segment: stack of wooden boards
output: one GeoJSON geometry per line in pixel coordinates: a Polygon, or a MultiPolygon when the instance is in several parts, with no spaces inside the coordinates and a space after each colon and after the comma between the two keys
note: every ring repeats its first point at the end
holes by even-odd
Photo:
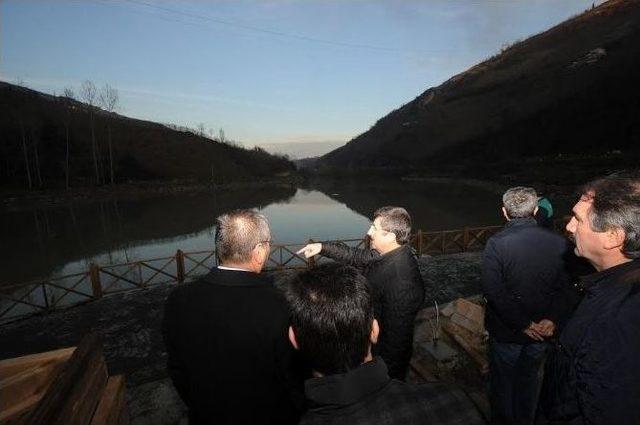
{"type": "Polygon", "coordinates": [[[123,375],[108,376],[101,342],[96,334],[88,334],[77,346],[0,361],[0,424],[6,425],[65,424],[118,425],[130,423],[126,402],[126,389],[123,375]]]}
{"type": "Polygon", "coordinates": [[[457,387],[463,389],[485,418],[489,418],[489,404],[485,389],[488,368],[487,347],[487,336],[484,326],[484,310],[482,297],[474,296],[465,299],[461,298],[439,307],[429,307],[422,310],[416,319],[416,329],[414,337],[414,350],[411,362],[412,372],[409,377],[410,381],[414,378],[416,382],[437,382],[453,384],[457,387]]]}
{"type": "Polygon", "coordinates": [[[486,347],[486,333],[484,325],[484,308],[480,305],[464,298],[460,298],[447,305],[440,313],[449,320],[442,320],[442,329],[449,334],[454,341],[472,358],[479,368],[481,374],[485,375],[489,370],[486,347]]]}

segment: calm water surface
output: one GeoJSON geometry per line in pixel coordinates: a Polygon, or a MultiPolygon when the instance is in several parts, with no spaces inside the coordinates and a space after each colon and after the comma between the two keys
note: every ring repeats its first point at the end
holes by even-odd
{"type": "MultiPolygon", "coordinates": [[[[48,276],[59,276],[86,270],[90,263],[104,265],[173,255],[178,248],[187,251],[212,250],[215,217],[225,211],[236,208],[257,208],[267,216],[271,224],[273,241],[280,243],[301,243],[311,238],[318,240],[360,238],[366,233],[372,212],[379,206],[391,204],[406,207],[414,219],[414,229],[435,230],[501,224],[500,205],[501,189],[460,183],[443,182],[347,183],[327,183],[306,189],[285,187],[175,196],[135,200],[113,200],[93,203],[87,202],[47,208],[0,212],[0,228],[2,232],[0,286],[48,276]]],[[[568,212],[569,200],[554,200],[557,214],[568,212]]]]}

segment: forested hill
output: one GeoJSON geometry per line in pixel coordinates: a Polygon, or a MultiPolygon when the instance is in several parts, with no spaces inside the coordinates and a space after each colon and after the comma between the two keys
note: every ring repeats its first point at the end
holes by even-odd
{"type": "Polygon", "coordinates": [[[233,144],[205,137],[194,130],[174,128],[162,124],[130,118],[62,96],[53,96],[0,81],[0,185],[14,187],[32,187],[62,187],[66,186],[68,165],[70,186],[83,186],[111,183],[112,174],[115,183],[136,180],[154,180],[187,179],[219,183],[270,178],[292,172],[296,168],[288,159],[269,154],[261,149],[244,149],[233,144]]]}
{"type": "Polygon", "coordinates": [[[448,80],[440,86],[428,89],[413,100],[382,118],[368,131],[356,137],[346,145],[323,156],[316,163],[317,169],[332,173],[339,169],[417,173],[437,170],[452,174],[474,176],[489,176],[519,169],[527,172],[554,173],[580,166],[597,168],[598,165],[637,162],[640,144],[640,2],[636,0],[610,0],[544,32],[512,45],[493,57],[448,80]]]}

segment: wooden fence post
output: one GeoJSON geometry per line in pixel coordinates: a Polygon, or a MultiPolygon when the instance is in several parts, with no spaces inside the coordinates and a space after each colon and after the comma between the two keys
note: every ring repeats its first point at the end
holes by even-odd
{"type": "Polygon", "coordinates": [[[44,301],[45,306],[45,310],[49,310],[50,308],[48,297],[46,289],[46,283],[43,282],[41,285],[42,289],[42,293],[44,301]]]}
{"type": "Polygon", "coordinates": [[[463,234],[463,252],[465,252],[468,250],[469,240],[470,238],[469,229],[468,227],[464,227],[463,234]]]}
{"type": "Polygon", "coordinates": [[[179,283],[183,283],[185,279],[184,257],[184,253],[182,250],[178,249],[175,256],[176,260],[176,266],[177,282],[179,283]]]}
{"type": "Polygon", "coordinates": [[[102,287],[101,285],[99,272],[100,272],[99,266],[95,264],[90,264],[90,270],[89,274],[92,287],[93,295],[95,299],[100,299],[103,295],[102,287]]]}

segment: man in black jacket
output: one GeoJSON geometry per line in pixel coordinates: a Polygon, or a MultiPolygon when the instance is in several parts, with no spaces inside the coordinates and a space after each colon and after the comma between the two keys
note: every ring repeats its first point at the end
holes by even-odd
{"type": "MultiPolygon", "coordinates": [[[[170,295],[165,308],[163,331],[168,357],[168,371],[178,392],[189,409],[190,424],[284,424],[297,422],[297,414],[292,404],[296,383],[292,373],[292,350],[287,340],[288,308],[284,297],[260,271],[268,258],[270,250],[270,232],[265,216],[251,210],[236,210],[218,217],[215,242],[219,266],[199,281],[178,286],[170,295]]],[[[300,379],[299,395],[302,400],[300,379]]]]}
{"type": "Polygon", "coordinates": [[[374,214],[373,222],[368,231],[372,249],[358,249],[335,243],[315,243],[307,245],[297,253],[303,253],[307,258],[319,254],[333,259],[339,262],[354,266],[362,270],[373,290],[375,315],[380,324],[381,330],[378,343],[374,348],[374,353],[383,358],[389,369],[389,376],[404,381],[412,354],[414,326],[415,316],[424,303],[424,286],[415,257],[409,244],[411,229],[411,219],[405,208],[388,206],[378,209],[374,214]]]}
{"type": "Polygon", "coordinates": [[[585,296],[560,336],[560,348],[553,360],[554,377],[551,387],[556,389],[555,405],[551,412],[552,423],[561,424],[640,425],[640,208],[640,175],[620,174],[606,177],[586,185],[581,197],[572,210],[573,216],[566,228],[574,237],[576,254],[589,260],[597,272],[582,280],[585,296]]]}
{"type": "Polygon", "coordinates": [[[287,288],[287,297],[291,310],[291,325],[289,336],[291,342],[311,364],[314,371],[314,378],[305,381],[305,391],[311,407],[301,420],[301,425],[374,425],[462,424],[470,425],[483,423],[476,409],[462,391],[438,384],[412,385],[389,378],[384,360],[372,355],[371,346],[379,337],[379,326],[373,315],[371,290],[365,278],[353,267],[334,263],[323,265],[300,274],[287,288]]]}
{"type": "Polygon", "coordinates": [[[490,365],[490,399],[492,411],[492,422],[499,424],[532,424],[534,420],[548,346],[544,339],[553,334],[557,325],[564,313],[565,302],[564,295],[567,282],[563,259],[568,247],[565,239],[537,225],[534,216],[537,209],[537,194],[533,188],[516,187],[507,190],[503,196],[503,213],[507,221],[506,228],[488,240],[483,254],[482,290],[487,303],[485,320],[490,339],[489,349],[490,365]]]}

